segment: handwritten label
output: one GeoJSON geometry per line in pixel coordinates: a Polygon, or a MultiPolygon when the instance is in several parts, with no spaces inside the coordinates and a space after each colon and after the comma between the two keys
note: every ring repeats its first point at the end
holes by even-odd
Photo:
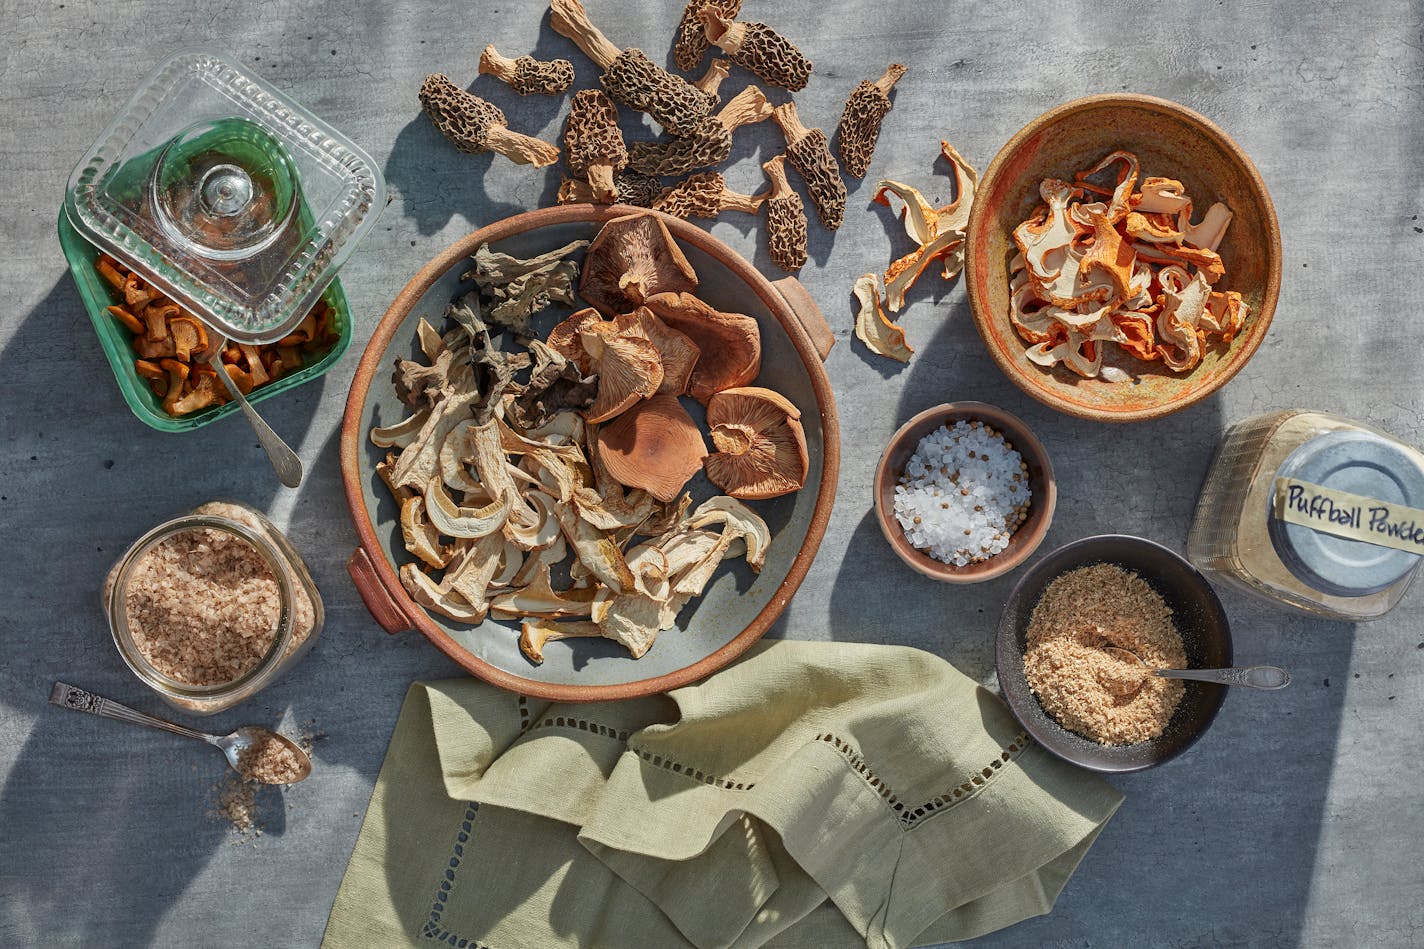
{"type": "Polygon", "coordinates": [[[1424,556],[1424,510],[1391,503],[1368,497],[1335,490],[1313,483],[1278,477],[1275,483],[1274,515],[1279,519],[1336,536],[1409,552],[1424,556]]]}

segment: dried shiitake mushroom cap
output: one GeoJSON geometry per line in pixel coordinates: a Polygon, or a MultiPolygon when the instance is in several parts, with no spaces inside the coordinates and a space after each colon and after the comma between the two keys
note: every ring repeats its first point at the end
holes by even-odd
{"type": "Polygon", "coordinates": [[[708,402],[707,420],[716,451],[703,462],[709,479],[733,497],[747,499],[766,499],[796,491],[804,485],[809,468],[809,457],[799,411],[779,393],[760,387],[732,388],[718,393],[708,402]]]}
{"type": "Polygon", "coordinates": [[[686,391],[704,405],[716,392],[750,383],[759,375],[761,359],[760,332],[755,318],[744,315],[718,311],[691,293],[664,293],[649,297],[647,307],[671,328],[687,336],[701,351],[693,370],[686,391]]]}
{"type": "Polygon", "coordinates": [[[470,153],[494,151],[517,163],[541,167],[557,162],[559,152],[556,147],[538,139],[509,130],[503,112],[491,103],[456,86],[448,77],[437,73],[427,77],[418,93],[423,108],[439,131],[453,143],[459,151],[470,153]]]}
{"type": "Polygon", "coordinates": [[[541,61],[527,55],[512,59],[501,55],[491,43],[485,47],[481,55],[478,68],[478,73],[492,75],[509,85],[512,90],[521,95],[537,94],[558,95],[567,90],[574,80],[575,76],[572,64],[564,59],[541,61]]]}
{"type": "Polygon", "coordinates": [[[740,12],[741,0],[689,0],[683,12],[678,29],[678,37],[674,46],[675,61],[680,69],[690,72],[696,67],[708,50],[709,44],[700,15],[704,8],[716,9],[726,19],[734,19],[740,12]]]}
{"type": "Polygon", "coordinates": [[[735,22],[708,4],[698,12],[706,38],[727,53],[732,61],[770,83],[794,92],[806,87],[813,64],[795,45],[766,24],[757,22],[735,22]]]}
{"type": "Polygon", "coordinates": [[[654,215],[644,213],[624,216],[607,221],[589,248],[584,262],[580,293],[585,301],[609,316],[628,312],[643,304],[653,294],[696,290],[698,283],[695,272],[661,220],[654,215]]]}
{"type": "Polygon", "coordinates": [[[670,502],[677,498],[686,484],[701,468],[707,453],[699,427],[683,408],[675,395],[661,394],[639,403],[598,429],[597,449],[603,463],[615,480],[627,487],[644,489],[660,501],[670,502]]]}
{"type": "Polygon", "coordinates": [[[892,106],[888,93],[908,69],[903,64],[892,64],[877,81],[862,81],[847,100],[838,127],[838,149],[842,165],[848,173],[860,179],[866,174],[874,152],[882,122],[892,106]]]}

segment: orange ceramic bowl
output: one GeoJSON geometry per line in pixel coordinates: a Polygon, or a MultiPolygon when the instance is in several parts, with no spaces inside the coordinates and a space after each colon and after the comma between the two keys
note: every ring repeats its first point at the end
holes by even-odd
{"type": "Polygon", "coordinates": [[[1205,117],[1176,103],[1142,95],[1110,94],[1081,98],[1052,109],[1030,122],[1003,147],[980,180],[968,225],[966,283],[973,317],[991,357],[1010,379],[1032,397],[1070,415],[1098,421],[1130,422],[1165,416],[1205,398],[1238,373],[1259,347],[1269,327],[1280,291],[1281,251],[1278,221],[1267,188],[1251,161],[1227,134],[1205,117]],[[1199,214],[1217,200],[1235,212],[1219,250],[1227,273],[1216,289],[1238,290],[1251,309],[1244,328],[1229,345],[1207,344],[1203,360],[1190,372],[1177,374],[1158,362],[1141,361],[1109,345],[1103,362],[1129,371],[1135,381],[1115,383],[1081,378],[1060,364],[1049,371],[1027,360],[1027,347],[1009,322],[1009,261],[1018,253],[1011,234],[1040,201],[1039,182],[1050,177],[1068,179],[1118,148],[1134,152],[1140,160],[1140,174],[1182,180],[1199,214]]]}

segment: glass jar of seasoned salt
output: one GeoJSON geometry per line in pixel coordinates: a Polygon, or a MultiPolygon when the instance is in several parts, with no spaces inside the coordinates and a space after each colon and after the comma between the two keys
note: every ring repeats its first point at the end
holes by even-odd
{"type": "Polygon", "coordinates": [[[217,500],[153,528],[134,543],[109,572],[103,593],[103,605],[118,652],[135,675],[175,708],[196,715],[214,714],[244,701],[275,680],[304,656],[322,630],[324,615],[322,600],[302,558],[278,529],[260,513],[245,505],[217,500]]]}
{"type": "Polygon", "coordinates": [[[1400,601],[1424,557],[1424,454],[1388,434],[1362,423],[1323,412],[1291,410],[1246,419],[1228,429],[1205,480],[1187,542],[1187,556],[1198,568],[1231,586],[1290,611],[1347,622],[1382,617],[1400,601]]]}

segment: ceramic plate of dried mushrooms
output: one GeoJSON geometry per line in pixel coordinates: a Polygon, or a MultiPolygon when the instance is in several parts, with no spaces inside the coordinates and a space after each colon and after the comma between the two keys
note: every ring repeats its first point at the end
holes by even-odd
{"type": "Polygon", "coordinates": [[[573,205],[519,214],[473,233],[430,262],[403,290],[376,329],[353,382],[342,430],[342,475],[360,543],[348,566],[368,608],[386,631],[418,630],[470,673],[527,695],[565,701],[613,699],[664,691],[716,671],[761,637],[788,603],[815,556],[833,503],[839,456],[835,407],[822,362],[831,340],[824,319],[794,277],[771,283],[720,241],[677,218],[632,207],[573,205]]]}

